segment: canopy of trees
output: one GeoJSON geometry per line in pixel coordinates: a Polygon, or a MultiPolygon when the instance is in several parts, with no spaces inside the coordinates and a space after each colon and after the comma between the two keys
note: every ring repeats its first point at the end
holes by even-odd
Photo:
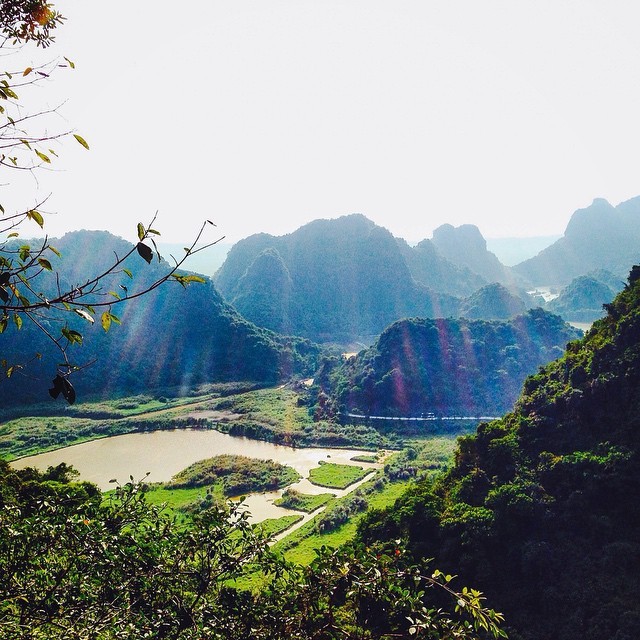
{"type": "Polygon", "coordinates": [[[361,532],[364,542],[405,537],[415,557],[434,557],[437,563],[482,586],[511,623],[510,638],[571,640],[628,639],[640,637],[640,607],[636,596],[640,583],[640,508],[638,503],[640,438],[640,268],[634,267],[627,285],[583,339],[569,344],[565,355],[528,379],[514,411],[500,420],[481,425],[476,435],[461,439],[454,468],[437,484],[419,483],[387,513],[371,516],[361,532]]]}

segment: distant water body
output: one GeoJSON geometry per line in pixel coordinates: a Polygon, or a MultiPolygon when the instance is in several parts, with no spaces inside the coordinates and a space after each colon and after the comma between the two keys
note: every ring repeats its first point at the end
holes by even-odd
{"type": "MultiPolygon", "coordinates": [[[[318,466],[319,461],[333,462],[341,464],[356,464],[361,467],[375,469],[382,465],[374,463],[354,463],[350,458],[366,452],[355,450],[320,448],[294,448],[241,437],[235,437],[212,430],[181,429],[170,431],[159,431],[127,434],[100,439],[33,456],[22,458],[11,463],[16,468],[35,467],[42,470],[64,462],[71,465],[79,471],[80,479],[93,482],[103,491],[111,489],[115,486],[110,480],[115,479],[122,484],[128,482],[131,475],[135,481],[145,479],[149,482],[167,482],[174,475],[196,461],[222,454],[234,454],[275,461],[294,468],[302,475],[302,480],[292,486],[304,493],[314,494],[330,492],[340,496],[356,488],[352,486],[346,491],[330,490],[311,484],[307,479],[310,469],[318,466]]],[[[254,495],[247,498],[247,506],[255,521],[285,515],[287,511],[272,504],[281,495],[280,491],[254,495]]]]}

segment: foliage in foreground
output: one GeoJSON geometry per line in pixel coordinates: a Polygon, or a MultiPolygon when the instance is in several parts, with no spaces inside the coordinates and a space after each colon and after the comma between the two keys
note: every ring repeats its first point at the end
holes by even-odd
{"type": "Polygon", "coordinates": [[[322,550],[310,568],[289,565],[269,551],[266,541],[235,506],[213,507],[194,518],[192,528],[179,527],[169,515],[148,504],[138,485],[126,484],[104,501],[95,487],[86,483],[71,483],[69,469],[62,465],[42,474],[32,470],[14,471],[4,462],[0,462],[0,615],[1,640],[50,638],[135,639],[148,637],[187,640],[197,639],[284,638],[307,639],[411,637],[440,638],[471,638],[498,637],[502,616],[485,607],[477,590],[452,590],[450,576],[408,563],[402,546],[394,542],[390,548],[322,550]],[[271,577],[258,594],[236,589],[234,579],[257,570],[271,577]]]}
{"type": "Polygon", "coordinates": [[[637,497],[640,490],[640,267],[634,267],[625,290],[607,307],[607,316],[596,323],[583,339],[569,344],[565,355],[528,379],[514,411],[499,420],[480,425],[477,434],[460,439],[455,466],[441,482],[419,481],[386,513],[368,514],[360,532],[364,541],[405,538],[414,557],[434,558],[439,567],[457,570],[465,580],[481,585],[491,600],[504,611],[517,639],[597,640],[601,639],[634,640],[640,636],[640,609],[637,596],[640,584],[640,510],[637,497]]]}

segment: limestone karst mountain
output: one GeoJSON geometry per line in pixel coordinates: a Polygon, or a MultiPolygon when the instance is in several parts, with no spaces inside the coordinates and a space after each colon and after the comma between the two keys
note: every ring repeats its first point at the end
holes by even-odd
{"type": "Polygon", "coordinates": [[[337,415],[353,411],[366,415],[413,417],[426,413],[445,415],[496,415],[511,408],[517,397],[526,376],[536,371],[538,367],[561,355],[567,342],[579,336],[580,332],[566,324],[560,317],[540,309],[535,309],[506,321],[413,318],[401,320],[390,325],[370,348],[344,361],[327,361],[316,377],[318,392],[331,401],[324,403],[337,415]]]}
{"type": "Polygon", "coordinates": [[[536,256],[513,267],[513,271],[536,286],[553,285],[567,285],[572,279],[598,269],[608,270],[623,280],[633,264],[638,261],[640,254],[640,197],[636,197],[614,207],[604,199],[597,199],[588,207],[576,211],[571,218],[563,236],[536,256]]]}
{"type": "Polygon", "coordinates": [[[385,229],[376,225],[362,215],[355,214],[332,220],[316,220],[285,236],[277,237],[261,234],[242,240],[231,249],[224,264],[216,275],[215,281],[223,296],[246,318],[276,331],[285,323],[291,333],[324,342],[343,342],[377,335],[390,323],[402,317],[415,316],[441,317],[455,313],[459,302],[453,296],[435,291],[414,278],[397,240],[385,229]],[[264,292],[266,286],[283,304],[274,309],[274,304],[264,292]]]}
{"type": "Polygon", "coordinates": [[[584,323],[592,322],[605,315],[604,305],[610,303],[618,292],[622,289],[624,283],[608,271],[600,270],[574,279],[565,287],[561,290],[559,296],[546,304],[545,308],[552,312],[560,315],[568,321],[584,323]]]}
{"type": "Polygon", "coordinates": [[[251,321],[276,331],[285,331],[323,342],[370,341],[389,324],[404,317],[445,317],[471,313],[474,318],[508,317],[532,304],[524,292],[513,285],[509,272],[486,248],[486,244],[477,228],[468,225],[452,231],[453,239],[447,244],[443,227],[438,233],[444,252],[468,254],[469,265],[457,263],[442,252],[434,240],[424,240],[413,247],[360,214],[329,220],[317,220],[286,236],[254,235],[236,244],[229,253],[226,261],[216,275],[215,281],[226,300],[251,321]],[[492,289],[480,293],[478,298],[465,306],[463,300],[497,279],[508,284],[510,293],[500,289],[506,296],[495,308],[479,303],[492,289]],[[510,312],[502,310],[507,297],[510,301],[510,312]],[[472,267],[480,269],[482,273],[472,271],[472,267]],[[525,302],[516,302],[520,295],[525,302]]]}

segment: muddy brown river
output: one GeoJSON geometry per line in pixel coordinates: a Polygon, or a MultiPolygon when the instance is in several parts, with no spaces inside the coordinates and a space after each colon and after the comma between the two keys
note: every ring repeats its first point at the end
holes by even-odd
{"type": "MultiPolygon", "coordinates": [[[[235,437],[212,430],[187,430],[182,430],[135,433],[100,439],[13,461],[12,465],[17,468],[31,466],[42,469],[64,462],[73,466],[79,471],[81,479],[93,482],[103,490],[113,489],[112,478],[123,484],[133,476],[134,480],[142,480],[149,471],[148,482],[168,482],[172,476],[196,461],[222,454],[235,454],[275,461],[295,468],[301,475],[303,479],[291,486],[305,493],[321,493],[328,492],[341,496],[355,489],[358,483],[343,490],[328,489],[311,484],[307,479],[310,469],[317,466],[320,460],[344,464],[353,464],[373,470],[382,466],[377,463],[354,463],[351,458],[364,452],[356,450],[321,448],[295,448],[239,437],[235,437]]],[[[254,522],[269,518],[277,518],[292,512],[272,504],[282,491],[250,495],[245,502],[254,522]]]]}

